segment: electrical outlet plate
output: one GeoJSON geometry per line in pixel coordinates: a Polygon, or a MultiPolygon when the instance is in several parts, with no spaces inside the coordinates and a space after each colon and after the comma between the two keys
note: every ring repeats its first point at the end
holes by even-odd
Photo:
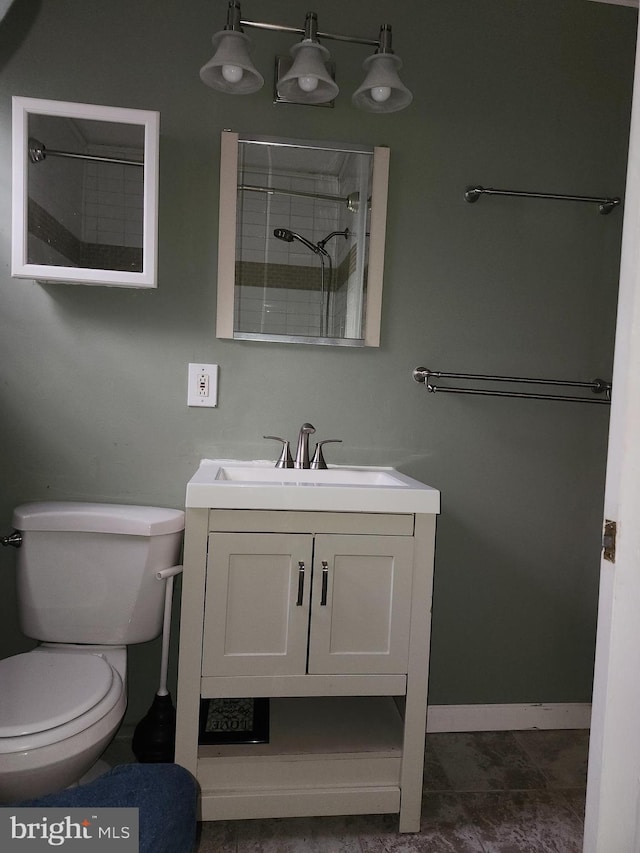
{"type": "Polygon", "coordinates": [[[218,365],[210,364],[195,363],[188,365],[188,386],[187,405],[190,407],[217,407],[218,368],[218,365]]]}

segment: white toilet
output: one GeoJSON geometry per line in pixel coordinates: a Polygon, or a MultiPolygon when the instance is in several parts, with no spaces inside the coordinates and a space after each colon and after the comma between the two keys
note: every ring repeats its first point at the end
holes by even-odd
{"type": "Polygon", "coordinates": [[[41,642],[36,649],[0,661],[0,804],[39,796],[74,784],[95,764],[122,722],[126,706],[126,645],[151,640],[161,633],[166,581],[157,579],[155,573],[179,564],[184,517],[183,511],[153,507],[70,502],[42,502],[23,505],[14,510],[13,525],[22,537],[17,560],[18,606],[21,627],[24,634],[41,642]]]}

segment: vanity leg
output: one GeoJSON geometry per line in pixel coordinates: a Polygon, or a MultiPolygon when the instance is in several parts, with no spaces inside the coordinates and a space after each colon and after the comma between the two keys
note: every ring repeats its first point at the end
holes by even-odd
{"type": "Polygon", "coordinates": [[[197,777],[202,642],[206,560],[208,525],[208,509],[187,509],[185,531],[185,546],[183,559],[182,592],[178,678],[175,761],[197,777]]]}
{"type": "Polygon", "coordinates": [[[405,724],[403,744],[403,755],[401,775],[401,796],[399,826],[399,832],[415,833],[420,831],[423,785],[426,715],[426,680],[419,679],[420,685],[408,686],[405,711],[405,724]]]}
{"type": "Polygon", "coordinates": [[[416,832],[420,831],[426,730],[431,610],[433,577],[435,523],[435,515],[416,515],[410,649],[404,722],[403,756],[401,774],[401,798],[399,832],[416,832]]]}

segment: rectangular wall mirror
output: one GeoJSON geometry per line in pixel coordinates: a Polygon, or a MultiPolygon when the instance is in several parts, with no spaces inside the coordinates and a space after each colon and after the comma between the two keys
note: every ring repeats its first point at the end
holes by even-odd
{"type": "Polygon", "coordinates": [[[379,346],[386,219],[389,149],[383,148],[242,135],[227,130],[222,133],[217,313],[217,337],[224,338],[349,346],[379,346]]]}
{"type": "Polygon", "coordinates": [[[37,280],[133,287],[156,288],[159,113],[152,111],[119,108],[19,97],[12,97],[12,164],[13,186],[12,213],[12,276],[37,280]]]}

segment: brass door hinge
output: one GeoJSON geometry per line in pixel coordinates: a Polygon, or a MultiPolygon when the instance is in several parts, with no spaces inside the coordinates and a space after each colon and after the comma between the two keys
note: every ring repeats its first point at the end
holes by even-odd
{"type": "Polygon", "coordinates": [[[617,522],[605,519],[604,524],[602,545],[603,549],[603,555],[605,559],[611,562],[615,562],[617,522]]]}

